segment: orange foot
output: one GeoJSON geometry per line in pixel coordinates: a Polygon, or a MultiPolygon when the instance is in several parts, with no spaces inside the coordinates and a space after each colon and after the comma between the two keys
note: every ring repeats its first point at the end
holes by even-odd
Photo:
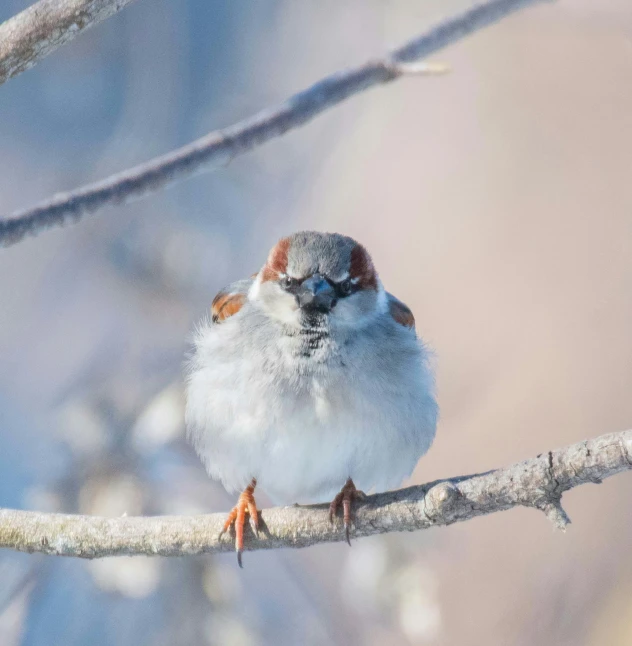
{"type": "Polygon", "coordinates": [[[351,478],[348,478],[344,486],[331,503],[329,513],[331,522],[333,523],[338,510],[342,503],[343,515],[343,520],[346,540],[350,546],[350,539],[351,509],[351,505],[354,500],[365,500],[366,494],[356,488],[351,478]]]}
{"type": "Polygon", "coordinates": [[[221,536],[228,531],[233,524],[235,528],[235,545],[239,567],[243,567],[242,562],[242,557],[244,542],[244,529],[246,513],[249,515],[251,528],[255,536],[258,536],[259,521],[258,512],[254,496],[254,491],[257,479],[253,478],[250,484],[239,497],[237,504],[229,514],[220,535],[221,536]]]}

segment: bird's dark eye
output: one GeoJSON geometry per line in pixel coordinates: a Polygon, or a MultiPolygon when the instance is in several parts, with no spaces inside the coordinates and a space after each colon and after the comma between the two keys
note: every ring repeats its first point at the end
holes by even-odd
{"type": "Polygon", "coordinates": [[[285,276],[280,280],[281,286],[285,289],[289,289],[296,285],[297,282],[298,281],[290,276],[285,276]]]}
{"type": "Polygon", "coordinates": [[[351,294],[352,288],[352,284],[350,279],[346,279],[339,284],[339,289],[342,295],[347,295],[351,294]]]}

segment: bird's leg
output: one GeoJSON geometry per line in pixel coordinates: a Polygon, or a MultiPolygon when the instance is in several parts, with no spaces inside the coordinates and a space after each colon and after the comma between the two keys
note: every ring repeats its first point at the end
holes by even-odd
{"type": "Polygon", "coordinates": [[[329,511],[330,521],[333,523],[338,510],[342,505],[343,515],[343,520],[346,540],[350,546],[350,526],[352,517],[351,510],[351,505],[354,500],[365,500],[366,494],[356,488],[351,478],[348,478],[344,486],[331,503],[329,511]]]}
{"type": "Polygon", "coordinates": [[[255,536],[258,536],[259,521],[258,512],[254,496],[254,490],[256,486],[256,480],[254,477],[251,482],[242,493],[239,497],[237,504],[231,511],[228,516],[221,532],[220,536],[227,532],[234,523],[235,530],[235,546],[239,566],[243,568],[242,561],[242,557],[244,542],[244,527],[246,514],[248,514],[251,528],[255,536]]]}

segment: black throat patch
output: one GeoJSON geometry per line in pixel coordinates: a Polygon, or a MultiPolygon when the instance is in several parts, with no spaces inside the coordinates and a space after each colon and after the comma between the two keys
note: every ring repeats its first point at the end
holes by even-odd
{"type": "Polygon", "coordinates": [[[301,316],[301,327],[297,328],[286,327],[285,334],[296,339],[296,355],[302,357],[312,357],[326,345],[330,339],[330,334],[327,315],[319,312],[303,312],[301,316]]]}

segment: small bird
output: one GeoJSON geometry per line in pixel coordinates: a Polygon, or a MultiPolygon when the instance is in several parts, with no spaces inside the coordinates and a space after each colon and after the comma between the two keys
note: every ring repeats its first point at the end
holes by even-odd
{"type": "Polygon", "coordinates": [[[352,238],[337,234],[305,231],[281,239],[272,249],[262,269],[249,279],[237,281],[218,293],[212,303],[211,319],[198,326],[188,367],[186,416],[187,434],[211,477],[220,480],[230,493],[242,492],[235,507],[228,516],[223,532],[234,526],[238,562],[241,567],[246,515],[256,537],[259,523],[254,491],[257,484],[278,504],[330,501],[331,522],[342,506],[345,535],[349,543],[352,501],[365,497],[362,490],[384,491],[398,486],[411,472],[434,439],[438,410],[434,395],[434,380],[424,345],[416,335],[414,315],[404,303],[385,291],[366,249],[352,238]]]}

